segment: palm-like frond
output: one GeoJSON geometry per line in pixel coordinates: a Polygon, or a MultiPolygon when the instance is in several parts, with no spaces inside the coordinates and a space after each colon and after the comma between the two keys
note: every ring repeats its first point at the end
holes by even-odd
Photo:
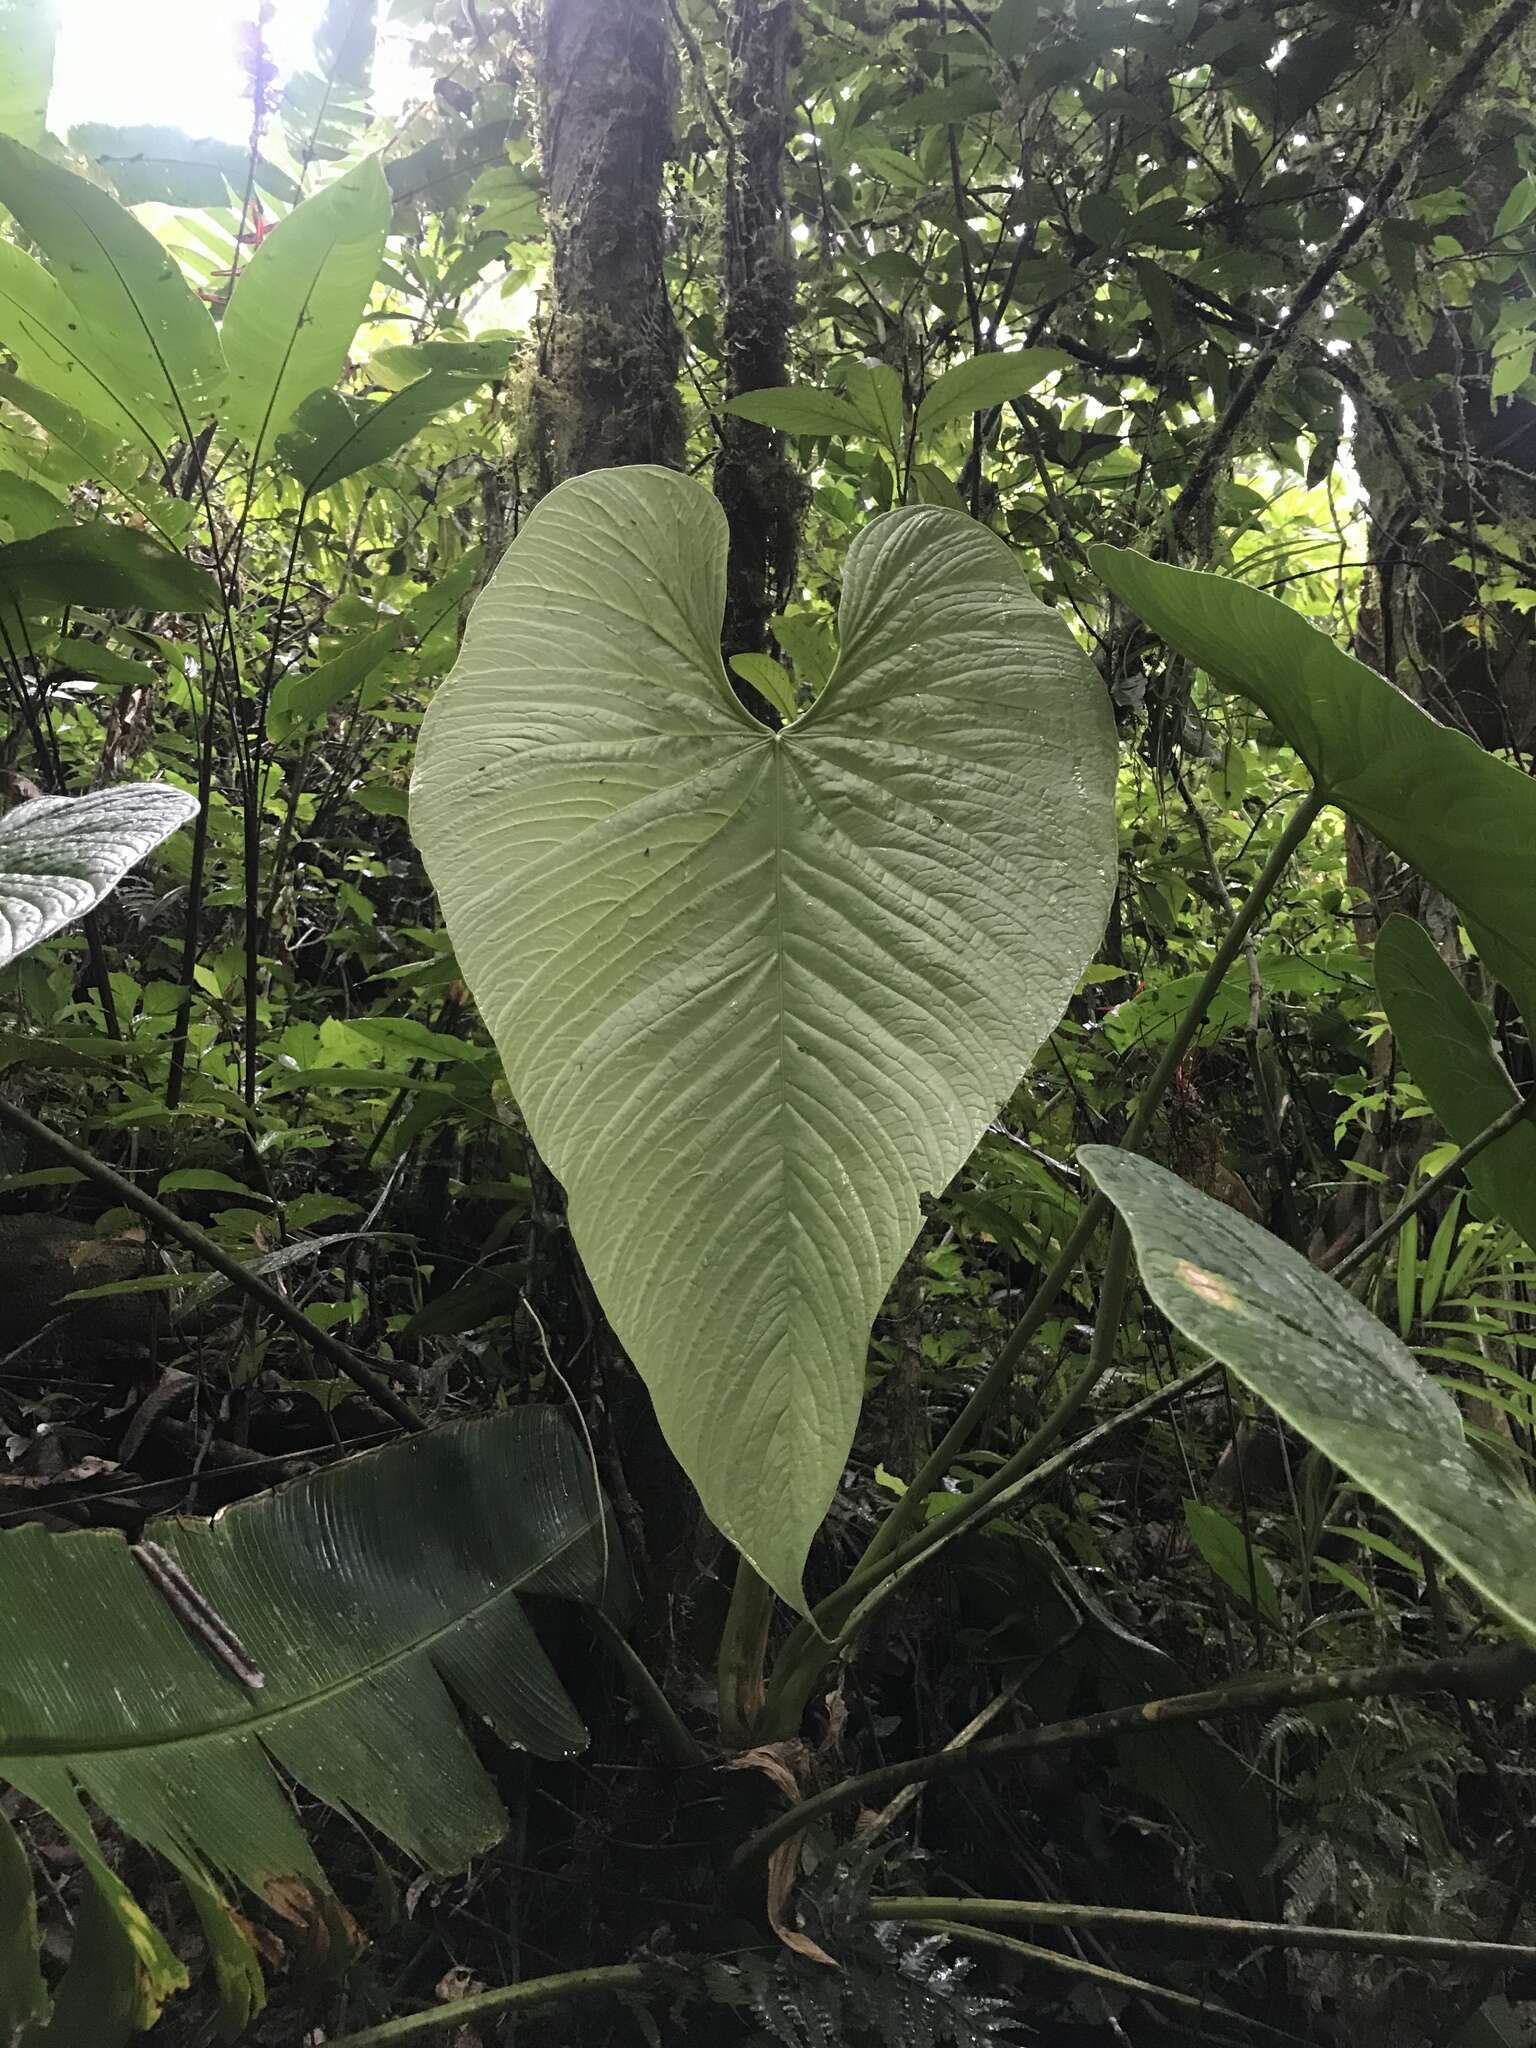
{"type": "MultiPolygon", "coordinates": [[[[0,1776],[50,1813],[73,1839],[96,1886],[89,1940],[78,1943],[73,1975],[95,1976],[131,2026],[148,2024],[186,1973],[99,1855],[80,1794],[177,1867],[196,1902],[218,1971],[228,2019],[238,2024],[261,2002],[261,1983],[250,1936],[225,1894],[240,1885],[292,1920],[337,1924],[324,1878],[295,1816],[279,1770],[334,1808],[365,1820],[431,1869],[454,1869],[501,1836],[504,1811],[460,1720],[459,1704],[512,1744],[549,1757],[580,1750],[586,1733],[520,1606],[524,1593],[611,1604],[623,1572],[586,1457],[557,1410],[530,1408],[416,1437],[200,1522],[169,1520],[151,1527],[153,1575],[115,1532],[60,1535],[31,1526],[0,1537],[0,1776]]],[[[38,2007],[35,1964],[28,1965],[30,1900],[20,1894],[15,1854],[0,1841],[0,2044],[17,2038],[38,2007]]],[[[65,2043],[60,2016],[77,1992],[65,1981],[48,2043],[65,2043]]]]}

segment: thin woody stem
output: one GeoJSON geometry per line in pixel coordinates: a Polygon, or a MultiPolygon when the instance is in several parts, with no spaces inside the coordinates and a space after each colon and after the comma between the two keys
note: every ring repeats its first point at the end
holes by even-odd
{"type": "Polygon", "coordinates": [[[870,1804],[906,1786],[970,1771],[1010,1764],[1022,1757],[1152,1731],[1169,1725],[1312,1705],[1330,1701],[1443,1692],[1461,1698],[1509,1695],[1536,1683],[1536,1649],[1508,1645],[1458,1658],[1413,1661],[1308,1674],[1280,1673],[1193,1693],[1141,1702],[899,1762],[845,1780],[790,1808],[752,1835],[735,1851],[733,1868],[761,1861],[781,1842],[830,1813],[852,1804],[870,1804]]]}
{"type": "Polygon", "coordinates": [[[378,1406],[408,1430],[419,1431],[426,1426],[421,1416],[379,1373],[195,1225],[181,1217],[104,1162],[13,1103],[0,1099],[0,1121],[115,1194],[116,1198],[191,1251],[277,1319],[310,1348],[354,1381],[378,1406]]]}
{"type": "Polygon", "coordinates": [[[1406,1961],[1484,1961],[1528,1967],[1536,1962],[1536,1947],[1521,1944],[1393,1933],[1286,1922],[1276,1923],[1057,1901],[894,1897],[869,1899],[870,1914],[878,1920],[920,1923],[938,1920],[951,1924],[1004,1925],[1015,1922],[1101,1931],[1119,1930],[1156,1935],[1173,1944],[1201,1946],[1212,1942],[1399,1958],[1406,1961]]]}

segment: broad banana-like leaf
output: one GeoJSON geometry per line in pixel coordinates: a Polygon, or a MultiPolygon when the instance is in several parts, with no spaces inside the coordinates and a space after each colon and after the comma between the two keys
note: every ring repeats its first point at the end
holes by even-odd
{"type": "Polygon", "coordinates": [[[121,443],[129,441],[141,458],[146,450],[163,465],[175,434],[156,405],[143,395],[104,339],[88,326],[45,267],[11,243],[0,241],[0,322],[8,352],[15,354],[23,379],[4,373],[4,396],[60,438],[98,475],[110,475],[121,443]]]}
{"type": "Polygon", "coordinates": [[[377,157],[370,157],[320,192],[302,201],[259,245],[237,281],[220,331],[231,378],[222,422],[224,433],[241,441],[248,452],[268,453],[304,398],[332,386],[340,374],[378,272],[391,211],[390,193],[377,157]]]}
{"type": "Polygon", "coordinates": [[[713,1519],[785,1598],[799,1604],[805,1551],[833,1493],[855,1428],[872,1319],[920,1226],[920,1196],[944,1189],[1054,1023],[1100,938],[1114,877],[1114,732],[1102,687],[1061,620],[1037,603],[1007,546],[961,514],[909,507],[876,521],[856,541],[845,564],[839,665],[814,707],[772,733],[737,703],[719,658],[727,527],[711,493],[670,471],[637,467],[576,478],[546,497],[475,605],[458,665],[426,714],[410,815],[457,952],[541,1153],[568,1188],[571,1228],[607,1314],[649,1386],[663,1430],[713,1519]]]}
{"type": "Polygon", "coordinates": [[[83,525],[57,525],[30,538],[0,546],[0,616],[13,636],[12,645],[27,645],[27,632],[16,621],[54,614],[73,604],[98,609],[169,611],[204,613],[219,608],[219,589],[212,575],[162,546],[142,531],[98,519],[83,525]]]}
{"type": "Polygon", "coordinates": [[[195,796],[160,782],[117,786],[77,798],[41,797],[19,805],[0,818],[0,967],[97,906],[129,870],[198,812],[195,796]]]}
{"type": "Polygon", "coordinates": [[[120,397],[152,408],[169,433],[184,436],[215,408],[224,384],[224,360],[212,318],[175,262],[153,235],[109,194],[9,138],[0,136],[0,200],[41,251],[93,348],[113,365],[120,397]]]}
{"type": "Polygon", "coordinates": [[[1466,1439],[1455,1400],[1420,1367],[1400,1339],[1341,1286],[1271,1234],[1152,1162],[1107,1146],[1080,1147],[1077,1160],[1128,1224],[1143,1281],[1153,1301],[1180,1331],[1211,1353],[1361,1487],[1373,1495],[1463,1575],[1498,1611],[1524,1629],[1536,1631],[1536,1505],[1526,1487],[1466,1439]]]}
{"type": "MultiPolygon", "coordinates": [[[[260,1974],[226,1888],[241,1884],[288,1919],[324,1918],[327,1887],[273,1763],[336,1809],[363,1818],[432,1869],[453,1869],[500,1837],[505,1814],[461,1722],[455,1700],[512,1744],[552,1758],[578,1751],[586,1732],[532,1631],[520,1598],[534,1593],[623,1609],[627,1585],[585,1452],[557,1410],[531,1407],[413,1438],[201,1521],[154,1523],[135,1552],[115,1531],[62,1535],[29,1526],[0,1536],[0,1774],[68,1829],[95,1880],[105,1918],[82,1963],[142,2027],[179,1980],[180,1966],[95,1853],[80,1793],[142,1843],[170,1858],[193,1890],[232,2018],[260,2003],[260,1974]]],[[[27,1915],[0,1840],[0,1954],[17,1952],[27,1915]]],[[[35,1988],[22,1976],[13,1998],[35,2003],[35,1988]]]]}
{"type": "Polygon", "coordinates": [[[71,126],[68,137],[71,151],[96,165],[126,207],[155,203],[181,208],[215,208],[238,204],[251,168],[248,147],[208,137],[193,138],[180,128],[156,124],[119,125],[100,121],[71,126]]]}
{"type": "MultiPolygon", "coordinates": [[[[1376,985],[1399,1053],[1438,1118],[1457,1145],[1465,1145],[1514,1106],[1520,1096],[1499,1055],[1487,1019],[1419,923],[1396,914],[1386,921],[1375,944],[1376,985]]],[[[1509,1222],[1536,1251],[1536,1125],[1519,1124],[1484,1150],[1465,1168],[1468,1181],[1492,1210],[1509,1222]]]]}
{"type": "Polygon", "coordinates": [[[1529,1018],[1536,1018],[1536,781],[1460,733],[1439,724],[1385,679],[1346,653],[1298,612],[1266,593],[1218,575],[1178,568],[1102,544],[1089,551],[1094,571],[1171,647],[1259,705],[1305,762],[1320,790],[1455,902],[1480,953],[1529,1018]]]}

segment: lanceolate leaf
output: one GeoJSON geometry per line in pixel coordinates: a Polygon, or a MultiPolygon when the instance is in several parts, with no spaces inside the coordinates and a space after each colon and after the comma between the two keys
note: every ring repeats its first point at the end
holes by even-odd
{"type": "Polygon", "coordinates": [[[1264,593],[1223,577],[1161,564],[1134,553],[1099,545],[1090,552],[1094,571],[1173,648],[1258,704],[1306,763],[1321,790],[1456,902],[1480,952],[1529,1017],[1536,1017],[1536,782],[1460,733],[1441,726],[1378,674],[1352,658],[1293,609],[1264,593]]]}
{"type": "Polygon", "coordinates": [[[724,409],[753,423],[796,434],[849,436],[869,431],[860,412],[843,397],[803,385],[750,391],[730,400],[724,409]]]}
{"type": "Polygon", "coordinates": [[[1536,1630],[1536,1505],[1527,1488],[1466,1440],[1455,1401],[1422,1370],[1400,1340],[1343,1288],[1268,1232],[1149,1161],[1105,1146],[1080,1147],[1078,1162],[1127,1219],[1144,1283],[1154,1302],[1187,1337],[1211,1352],[1354,1481],[1375,1496],[1450,1563],[1502,1613],[1525,1629],[1536,1630]]]}
{"type": "Polygon", "coordinates": [[[79,315],[93,346],[122,378],[121,398],[151,405],[161,419],[180,432],[206,418],[219,400],[225,372],[218,337],[210,316],[172,258],[152,234],[109,194],[9,139],[0,136],[0,200],[42,252],[60,288],[79,315]]]}
{"type": "Polygon", "coordinates": [[[221,329],[230,378],[223,430],[250,449],[268,453],[303,399],[336,383],[360,322],[379,266],[390,216],[389,191],[377,157],[371,157],[321,191],[300,203],[257,248],[239,276],[221,329]]]}
{"type": "Polygon", "coordinates": [[[222,1897],[227,1884],[241,1884],[290,1918],[315,1919],[326,1887],[272,1763],[331,1805],[362,1817],[432,1869],[455,1868],[500,1837],[505,1815],[459,1719],[459,1705],[492,1724],[507,1742],[552,1757],[580,1749],[585,1732],[521,1610],[526,1592],[596,1603],[624,1584],[622,1561],[610,1555],[587,1457],[557,1410],[528,1408],[416,1438],[199,1522],[161,1522],[147,1531],[238,1645],[238,1657],[219,1654],[157,1565],[152,1574],[114,1531],[62,1536],[32,1525],[0,1536],[0,1775],[78,1831],[78,1788],[133,1837],[170,1858],[193,1885],[206,1929],[222,1927],[227,1994],[240,1996],[238,1930],[222,1897]]]}
{"type": "Polygon", "coordinates": [[[301,408],[292,430],[281,440],[279,452],[310,492],[327,489],[360,470],[395,454],[438,414],[471,397],[486,380],[483,375],[433,371],[379,404],[349,405],[336,394],[318,393],[314,402],[301,408]]]}
{"type": "Polygon", "coordinates": [[[606,1312],[648,1383],[667,1437],[717,1523],[786,1598],[798,1602],[805,1551],[833,1492],[855,1428],[872,1319],[920,1224],[920,1196],[945,1187],[1059,1015],[1102,930],[1114,872],[1112,723],[1101,687],[1062,622],[1037,604],[1006,545],[959,514],[915,507],[878,520],[856,540],[845,567],[840,665],[812,710],[773,735],[740,708],[719,660],[727,529],[713,496],[672,472],[638,467],[583,476],[544,499],[475,607],[458,667],[426,715],[410,814],[457,951],[541,1152],[568,1187],[572,1228],[606,1312]]]}
{"type": "Polygon", "coordinates": [[[0,818],[0,967],[97,906],[131,868],[197,812],[196,798],[166,784],[148,783],[113,787],[79,798],[44,797],[23,803],[0,818]]]}
{"type": "Polygon", "coordinates": [[[101,520],[87,525],[59,526],[26,540],[0,546],[0,618],[46,614],[67,605],[112,609],[137,609],[199,613],[218,609],[219,595],[213,576],[159,545],[145,533],[101,520]]]}
{"type": "Polygon", "coordinates": [[[26,539],[55,526],[68,515],[66,505],[60,496],[34,479],[7,471],[0,471],[0,525],[10,539],[26,539]]]}
{"type": "MultiPolygon", "coordinates": [[[[1487,1019],[1435,947],[1427,932],[1410,918],[1394,914],[1383,926],[1374,949],[1377,986],[1399,1053],[1442,1124],[1457,1144],[1466,1144],[1515,1104],[1519,1095],[1497,1051],[1487,1019]]],[[[1536,1125],[1522,1124],[1504,1135],[1469,1163],[1466,1176],[1491,1209],[1513,1225],[1536,1251],[1536,1125]]]]}
{"type": "Polygon", "coordinates": [[[397,647],[408,623],[403,617],[355,637],[342,651],[304,673],[284,677],[274,691],[270,709],[270,725],[275,737],[281,740],[320,721],[335,706],[355,695],[368,675],[397,647]]]}
{"type": "Polygon", "coordinates": [[[315,37],[315,59],[322,75],[359,93],[367,92],[371,77],[376,37],[376,0],[328,0],[315,37]]]}
{"type": "Polygon", "coordinates": [[[463,373],[485,381],[505,377],[516,341],[512,336],[465,341],[391,345],[375,350],[368,359],[368,372],[391,389],[402,389],[436,370],[463,373]]]}
{"type": "Polygon", "coordinates": [[[27,2023],[46,2017],[47,1996],[37,1954],[37,1927],[34,1889],[24,1850],[9,1822],[0,1813],[0,2042],[13,2043],[27,2023]]]}
{"type": "Polygon", "coordinates": [[[960,363],[943,373],[928,390],[919,409],[917,423],[920,434],[934,431],[958,418],[1002,404],[1033,389],[1049,374],[1066,366],[1069,359],[1059,351],[1046,348],[1029,348],[984,354],[960,363]]]}

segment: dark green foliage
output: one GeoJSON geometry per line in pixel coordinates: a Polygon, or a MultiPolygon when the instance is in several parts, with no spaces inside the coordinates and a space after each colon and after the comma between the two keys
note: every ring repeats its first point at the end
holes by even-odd
{"type": "Polygon", "coordinates": [[[721,2003],[748,2013],[760,2031],[755,2038],[776,2048],[882,2048],[891,2043],[910,2044],[910,2048],[988,2048],[1019,2039],[1009,2002],[972,1989],[973,1962],[956,1956],[945,1938],[913,1938],[908,1930],[876,1924],[853,1945],[840,1945],[836,1969],[782,1953],[772,1960],[748,1954],[737,1963],[713,1965],[706,1978],[711,1994],[721,2003]]]}
{"type": "MultiPolygon", "coordinates": [[[[171,785],[198,820],[101,865],[0,972],[0,1100],[50,1122],[284,1296],[286,1321],[12,1122],[0,1133],[0,1543],[117,1557],[147,1519],[270,1516],[396,1428],[336,1363],[361,1360],[444,1441],[558,1405],[579,1474],[601,1474],[644,1593],[631,1642],[597,1647],[583,1609],[529,1606],[589,1760],[529,1763],[476,1727],[457,1756],[504,1841],[445,1879],[306,1797],[301,1832],[371,1946],[309,1898],[241,1899],[178,1822],[185,1783],[141,1763],[162,1828],[114,1782],[90,1823],[55,1758],[40,1807],[0,1803],[0,2040],[56,2001],[51,2041],[191,2043],[240,2018],[258,2048],[437,2014],[490,2042],[500,2018],[452,2004],[550,1973],[660,1956],[671,1981],[516,2017],[530,2048],[958,2048],[1057,2036],[1133,2048],[1171,2037],[1135,1996],[867,1922],[841,1810],[815,1831],[781,1912],[840,1967],[784,1951],[735,1848],[791,1796],[942,1748],[1199,1688],[1456,1652],[1498,1635],[1479,1583],[1519,1613],[1536,1446],[1536,1283],[1518,1129],[1442,1187],[1432,1177],[1533,1080],[1529,764],[1536,755],[1536,147],[1531,30],[1482,0],[1153,7],[1044,0],[544,0],[330,0],[292,78],[250,37],[254,141],[203,139],[194,109],[46,134],[52,10],[0,0],[0,805],[171,785]],[[874,1325],[862,1422],[805,1577],[825,1637],[770,1614],[765,1670],[732,1633],[738,1701],[763,1677],[779,1723],[721,1728],[716,1663],[735,1562],[700,1523],[572,1244],[564,1191],[531,1139],[464,982],[407,826],[416,738],[478,592],[562,466],[642,452],[761,502],[754,568],[731,565],[738,678],[788,722],[827,686],[852,545],[880,512],[916,504],[979,517],[1097,667],[1119,734],[1118,889],[1105,937],[1036,1060],[949,1186],[924,1193],[921,1232],[874,1325]],[[1155,1270],[1117,1290],[1079,1146],[1117,1147],[1158,1075],[1141,1147],[1215,1239],[1343,1274],[1406,1391],[1383,1436],[1425,1410],[1461,1479],[1508,1512],[1476,1554],[1426,1523],[1412,1455],[1364,1461],[1302,1397],[1320,1341],[1275,1384],[1273,1318],[1211,1378],[1155,1270]],[[1269,891],[1186,1045],[1192,1002],[1315,775],[1332,801],[1269,891]],[[1247,642],[1213,649],[1147,594],[1209,571],[1247,642]],[[847,1576],[887,1539],[909,1568],[857,1610],[847,1576]],[[1330,247],[1385,178],[1391,201],[1325,277],[1330,247]],[[746,56],[782,52],[783,106],[746,56]],[[1467,64],[1449,119],[1424,117],[1467,64]],[[758,1768],[710,1770],[723,1741],[758,1768]]],[[[1529,1706],[1425,1695],[1186,1723],[932,1784],[876,1837],[914,1891],[1037,1896],[1443,1936],[1529,1939],[1529,1706]]],[[[1180,1952],[1104,1934],[1102,1962],[1319,2043],[1452,2041],[1464,2012],[1506,2025],[1486,1963],[1180,1952]]],[[[432,1830],[451,1824],[435,1745],[381,1734],[357,1767],[432,1830]]],[[[388,1469],[437,1471],[432,1515],[392,1484],[389,1555],[412,1577],[412,1531],[452,1527],[453,1483],[402,1441],[388,1469]]],[[[762,1258],[762,1196],[729,1218],[734,1249],[762,1258]]],[[[1031,891],[1011,885],[998,914],[1034,933],[1031,891]]],[[[680,1285],[698,1248],[674,1230],[665,1251],[680,1285]]],[[[203,1688],[238,1684],[186,1639],[203,1688]]],[[[1021,850],[1039,818],[1011,786],[1021,850]]]]}

